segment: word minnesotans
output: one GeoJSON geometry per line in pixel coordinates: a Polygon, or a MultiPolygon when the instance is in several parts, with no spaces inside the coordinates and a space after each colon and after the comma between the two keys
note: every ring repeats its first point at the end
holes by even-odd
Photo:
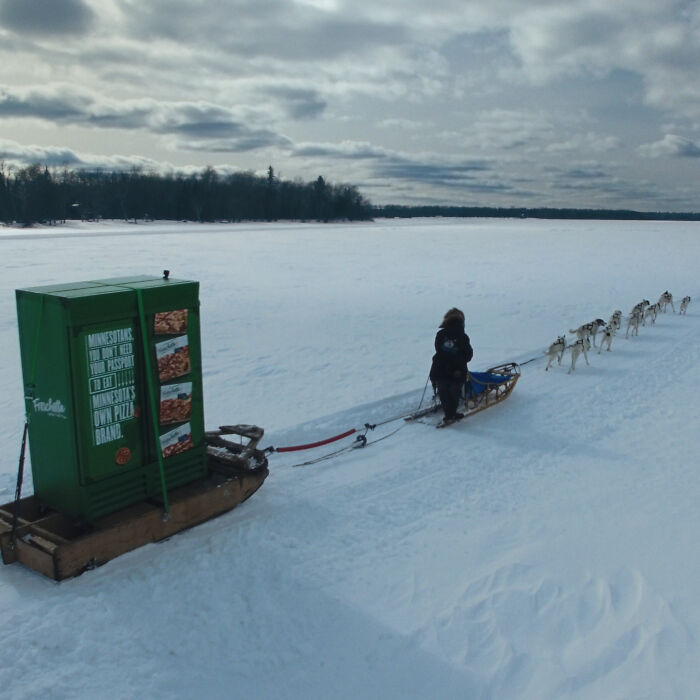
{"type": "Polygon", "coordinates": [[[90,348],[94,348],[133,341],[133,333],[131,328],[125,328],[119,329],[90,334],[87,338],[88,346],[90,348]]]}

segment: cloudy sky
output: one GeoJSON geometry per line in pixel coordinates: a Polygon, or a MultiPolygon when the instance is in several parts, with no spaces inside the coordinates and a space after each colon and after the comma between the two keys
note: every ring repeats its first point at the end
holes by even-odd
{"type": "Polygon", "coordinates": [[[270,163],[284,179],[326,177],[332,181],[354,183],[375,203],[632,208],[643,210],[700,210],[700,2],[694,0],[300,0],[0,0],[0,159],[8,165],[34,163],[74,167],[185,169],[212,165],[223,171],[252,170],[262,174],[270,163]]]}

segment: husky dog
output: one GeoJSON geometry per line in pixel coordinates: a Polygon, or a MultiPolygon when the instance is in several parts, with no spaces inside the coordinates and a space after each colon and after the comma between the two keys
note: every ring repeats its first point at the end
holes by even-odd
{"type": "Polygon", "coordinates": [[[608,324],[602,331],[603,336],[601,340],[601,344],[598,350],[598,354],[600,354],[603,348],[603,346],[607,344],[607,351],[611,351],[611,346],[612,340],[615,334],[616,330],[612,325],[608,324]]]}
{"type": "Polygon", "coordinates": [[[687,308],[691,300],[691,296],[685,296],[681,301],[679,312],[679,314],[686,314],[687,308]]]}
{"type": "Polygon", "coordinates": [[[631,327],[633,330],[633,334],[638,336],[638,328],[642,318],[641,312],[636,312],[629,315],[627,325],[627,329],[626,333],[625,338],[627,338],[629,334],[631,327]]]}
{"type": "Polygon", "coordinates": [[[578,340],[587,339],[591,335],[592,329],[592,324],[588,323],[580,326],[576,329],[570,329],[570,333],[575,334],[578,340]]]}
{"type": "Polygon", "coordinates": [[[671,293],[667,289],[660,297],[658,303],[661,310],[666,314],[666,305],[671,304],[673,312],[675,313],[675,308],[673,302],[673,297],[671,293]]]}
{"type": "Polygon", "coordinates": [[[571,352],[571,366],[567,373],[570,373],[574,370],[577,359],[583,353],[585,359],[588,366],[590,364],[587,357],[587,352],[591,347],[590,340],[586,337],[578,340],[570,346],[571,352]]]}
{"type": "Polygon", "coordinates": [[[610,318],[608,324],[613,330],[614,335],[621,327],[621,320],[622,314],[621,310],[615,310],[610,318]]]}
{"type": "Polygon", "coordinates": [[[590,336],[592,339],[594,348],[596,345],[596,336],[599,330],[606,325],[603,319],[598,318],[586,325],[590,326],[590,336]]]}
{"type": "Polygon", "coordinates": [[[632,310],[630,311],[630,315],[637,313],[641,315],[643,314],[646,308],[650,305],[650,301],[645,299],[634,306],[632,310]]]}
{"type": "Polygon", "coordinates": [[[545,370],[547,371],[555,359],[557,359],[559,365],[561,365],[562,356],[566,347],[566,343],[565,336],[558,336],[557,340],[551,344],[544,354],[549,358],[545,370]]]}
{"type": "Polygon", "coordinates": [[[644,312],[642,320],[642,325],[646,325],[647,318],[653,326],[655,322],[658,311],[658,304],[653,304],[648,306],[644,312]]]}

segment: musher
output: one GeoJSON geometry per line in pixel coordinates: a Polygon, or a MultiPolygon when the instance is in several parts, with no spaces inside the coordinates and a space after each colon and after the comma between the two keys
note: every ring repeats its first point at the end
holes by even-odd
{"type": "Polygon", "coordinates": [[[435,338],[435,351],[430,372],[430,379],[434,389],[438,393],[444,413],[444,423],[450,423],[465,417],[457,409],[467,378],[467,363],[473,358],[473,350],[468,336],[465,332],[465,317],[463,312],[456,308],[451,308],[445,315],[435,338]]]}

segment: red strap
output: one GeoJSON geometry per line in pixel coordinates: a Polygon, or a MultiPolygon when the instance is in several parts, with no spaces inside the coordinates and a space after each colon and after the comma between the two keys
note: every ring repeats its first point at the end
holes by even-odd
{"type": "Polygon", "coordinates": [[[324,440],[312,443],[287,447],[275,448],[275,452],[289,452],[309,449],[321,446],[341,439],[353,434],[358,430],[353,428],[341,434],[324,440]]]}

